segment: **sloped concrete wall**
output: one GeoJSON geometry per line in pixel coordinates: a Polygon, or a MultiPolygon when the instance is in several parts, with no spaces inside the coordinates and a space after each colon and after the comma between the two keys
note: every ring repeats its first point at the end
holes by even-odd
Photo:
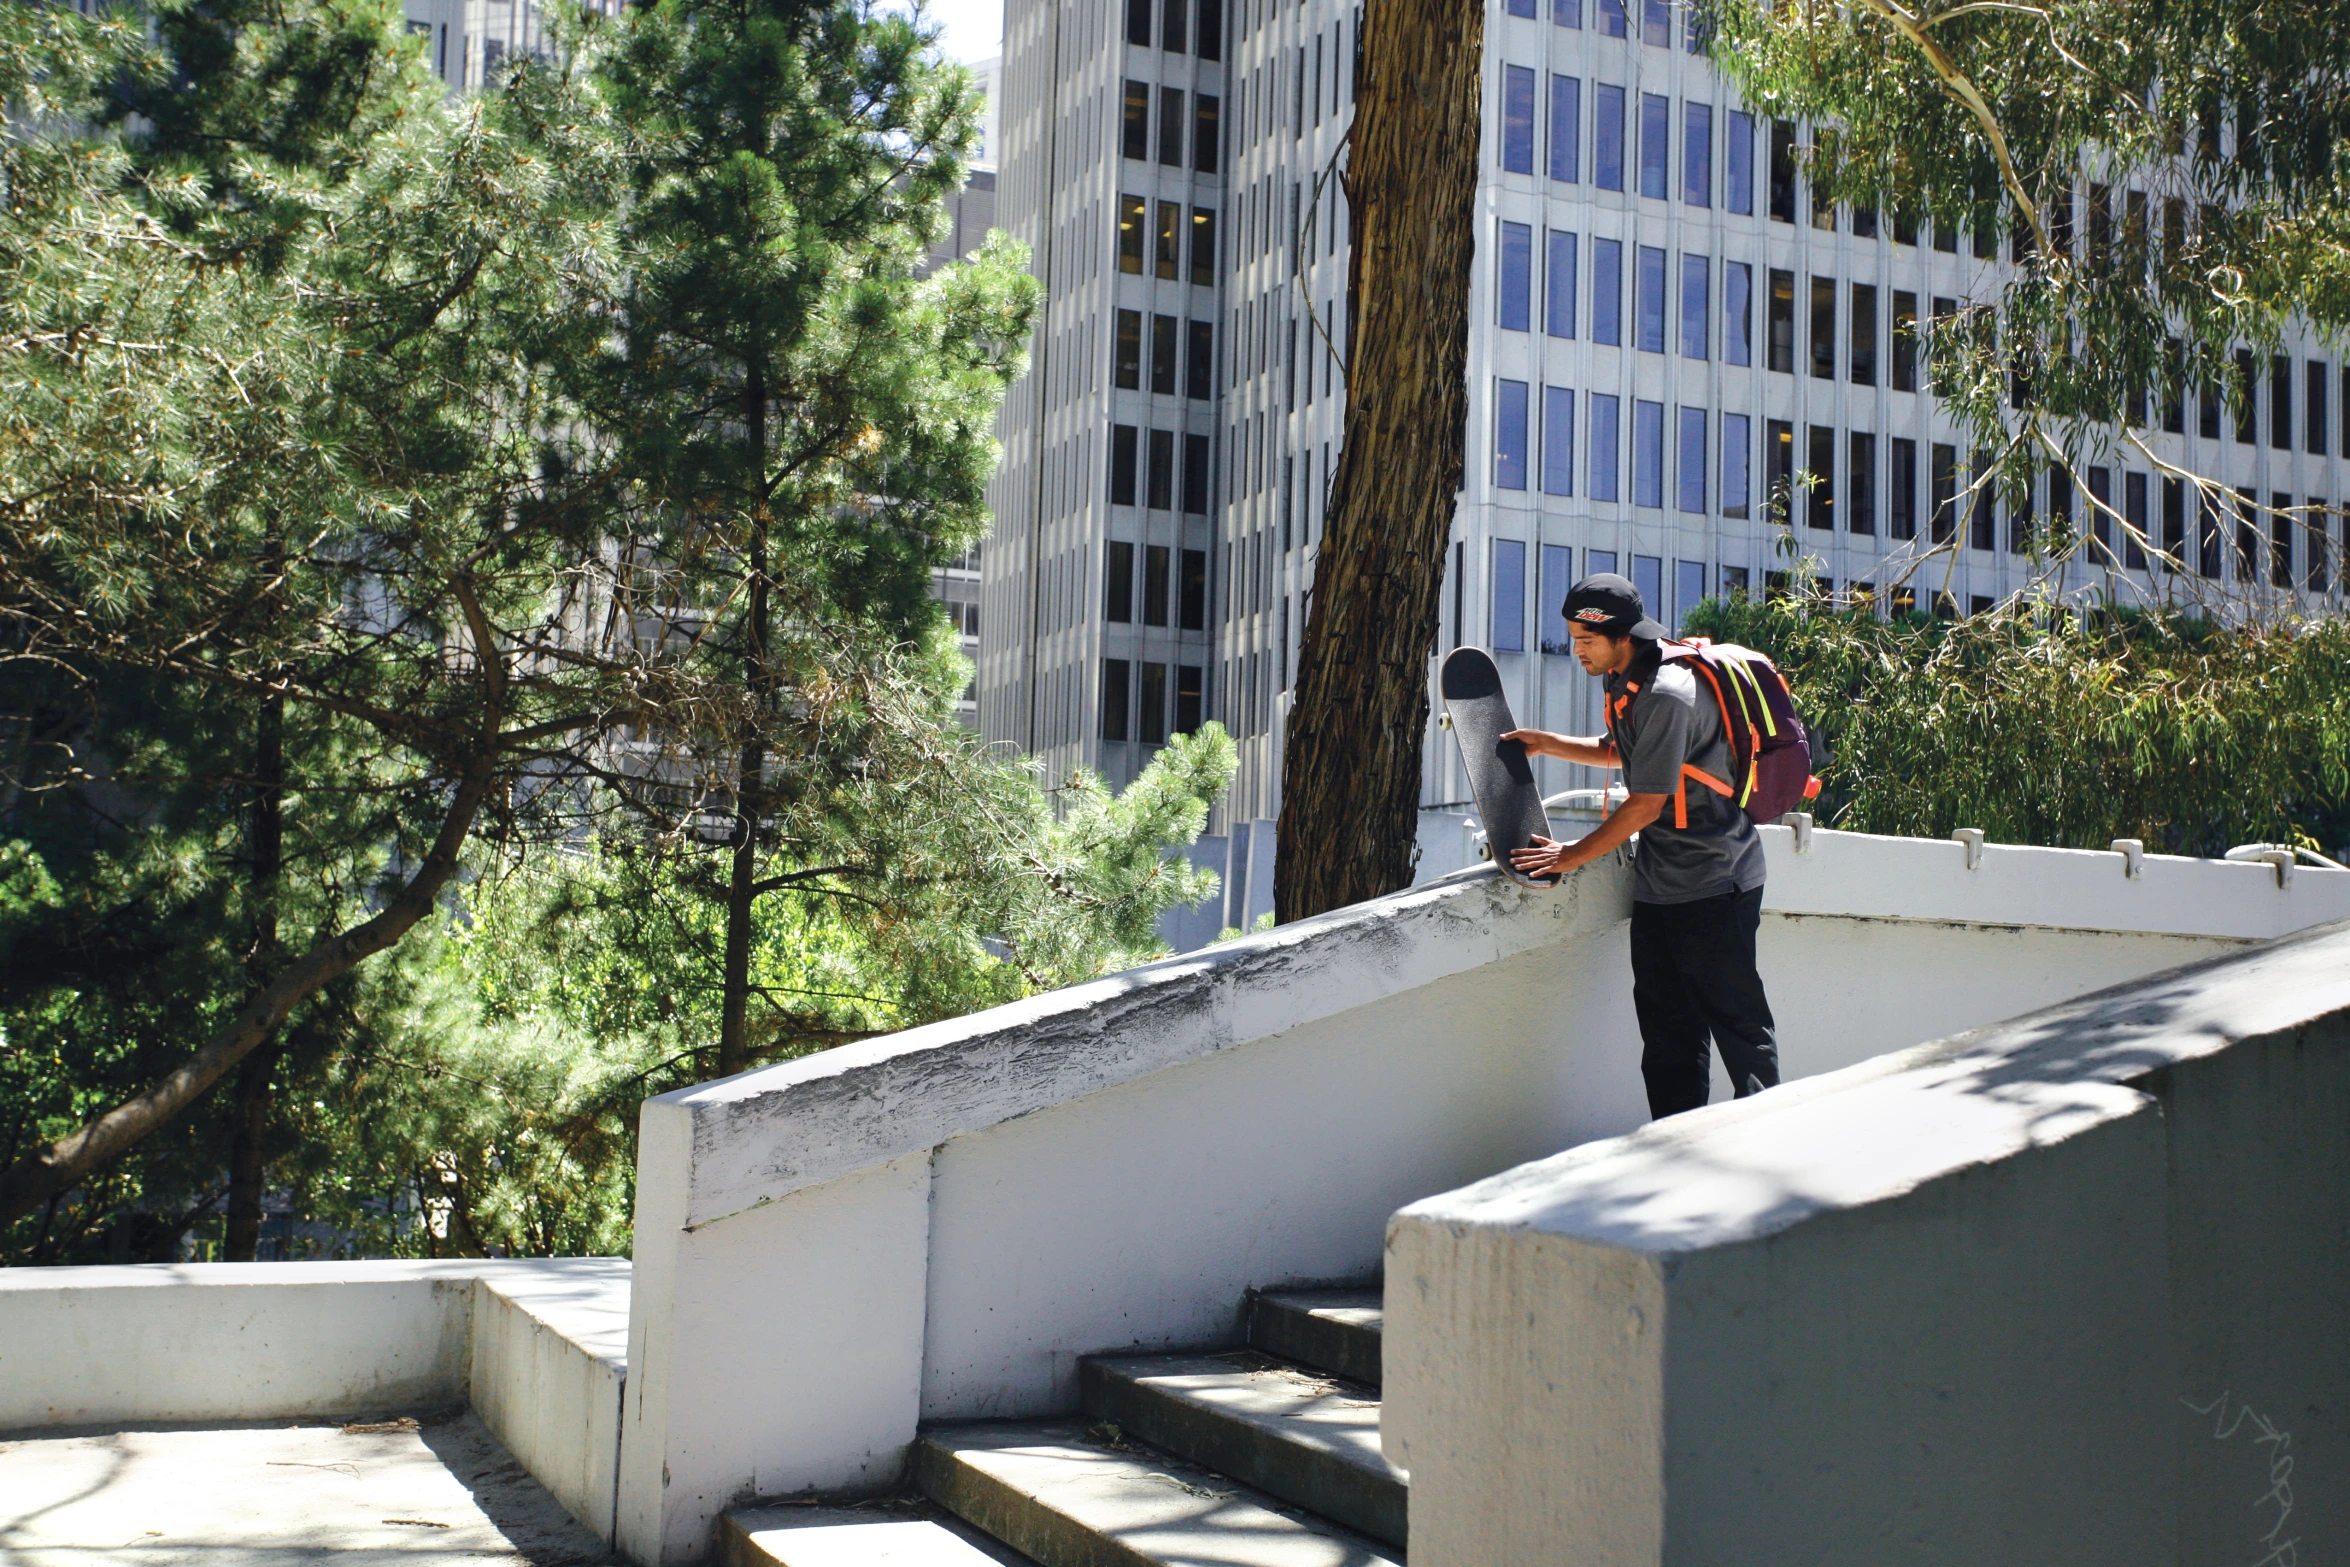
{"type": "MultiPolygon", "coordinates": [[[[1558,1149],[1631,1131],[1646,1117],[1624,947],[1629,874],[1611,860],[1552,893],[1520,890],[1485,870],[1030,1001],[664,1096],[645,1106],[619,1544],[641,1562],[696,1560],[717,1514],[738,1499],[888,1483],[919,1419],[1045,1413],[1073,1408],[1075,1358],[1106,1349],[1228,1341],[1247,1285],[1364,1275],[1378,1265],[1386,1216],[1403,1203],[1558,1149]],[[794,1325],[755,1346],[722,1325],[773,1320],[794,1325]]],[[[2304,872],[2285,888],[2269,866],[2152,859],[2133,880],[2122,857],[1812,833],[1802,851],[1784,828],[1764,830],[1772,871],[1763,950],[1792,1073],[1820,1071],[1977,1026],[2178,962],[2350,913],[2350,873],[2304,872]]]]}
{"type": "Polygon", "coordinates": [[[570,1513],[609,1544],[612,1539],[617,1480],[620,1407],[626,1380],[629,1263],[619,1259],[563,1259],[554,1265],[504,1270],[475,1279],[469,1398],[486,1425],[570,1513]]]}
{"type": "Polygon", "coordinates": [[[1388,1230],[1385,1437],[1413,1474],[1412,1555],[1448,1567],[1552,1560],[1610,1567],[1742,1564],[2312,1562],[2350,1557],[2350,1496],[2295,1479],[2350,1467],[2350,1149],[2350,926],[2332,926],[1567,1152],[1403,1209],[1388,1230]]]}

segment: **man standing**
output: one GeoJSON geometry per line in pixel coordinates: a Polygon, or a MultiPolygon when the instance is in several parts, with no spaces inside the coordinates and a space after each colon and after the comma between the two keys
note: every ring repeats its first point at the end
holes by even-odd
{"type": "Polygon", "coordinates": [[[1720,713],[1687,667],[1659,659],[1665,628],[1647,617],[1638,589],[1621,575],[1596,574],[1574,583],[1563,605],[1575,655],[1587,673],[1603,677],[1608,733],[1587,740],[1530,729],[1511,733],[1530,753],[1623,771],[1628,797],[1596,830],[1572,844],[1543,839],[1512,854],[1514,868],[1527,874],[1569,873],[1619,848],[1637,833],[1631,936],[1634,1000],[1644,1044],[1641,1067],[1655,1118],[1703,1106],[1710,1096],[1709,1033],[1741,1098],[1779,1082],[1774,1020],[1756,966],[1756,939],[1766,860],[1752,821],[1729,797],[1732,764],[1720,713]]]}

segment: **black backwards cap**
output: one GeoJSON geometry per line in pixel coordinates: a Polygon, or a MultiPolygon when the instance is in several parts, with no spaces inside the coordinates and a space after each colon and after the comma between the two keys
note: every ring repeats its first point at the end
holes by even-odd
{"type": "Polygon", "coordinates": [[[1614,573],[1599,573],[1583,577],[1571,586],[1561,610],[1569,625],[1577,625],[1612,636],[1629,636],[1658,641],[1669,636],[1668,629],[1648,616],[1640,591],[1629,580],[1614,573]]]}

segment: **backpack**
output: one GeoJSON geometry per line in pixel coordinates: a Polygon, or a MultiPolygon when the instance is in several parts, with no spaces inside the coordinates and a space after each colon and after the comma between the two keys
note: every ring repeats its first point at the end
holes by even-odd
{"type": "MultiPolygon", "coordinates": [[[[1660,662],[1681,662],[1716,699],[1732,764],[1732,778],[1724,781],[1686,764],[1674,800],[1674,826],[1687,827],[1686,786],[1692,778],[1733,802],[1757,823],[1773,823],[1818,796],[1821,781],[1811,773],[1811,743],[1786,681],[1767,655],[1741,646],[1693,636],[1679,641],[1659,641],[1660,662]]],[[[1608,714],[1612,732],[1615,713],[1608,714]]]]}

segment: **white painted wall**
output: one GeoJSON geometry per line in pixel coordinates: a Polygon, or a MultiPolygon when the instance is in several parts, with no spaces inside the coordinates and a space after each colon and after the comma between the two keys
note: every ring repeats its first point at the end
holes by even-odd
{"type": "MultiPolygon", "coordinates": [[[[649,1101],[640,1169],[631,1383],[622,1453],[620,1544],[641,1561],[695,1560],[718,1513],[739,1499],[887,1483],[917,1419],[1069,1410],[1076,1357],[1104,1349],[1227,1341],[1246,1286],[1366,1275],[1378,1266],[1385,1219],[1399,1204],[1563,1147],[1630,1131],[1646,1117],[1624,946],[1629,873],[1611,860],[1556,892],[1521,891],[1483,870],[1109,979],[649,1101]],[[746,1357],[741,1323],[790,1325],[746,1357]]],[[[2350,873],[2302,872],[2284,889],[2270,867],[2155,859],[2132,881],[2119,855],[1989,847],[1971,869],[1963,846],[1817,832],[1799,855],[1790,829],[1772,828],[1763,954],[1792,1074],[1823,1071],[2350,912],[2350,873]]]]}
{"type": "Polygon", "coordinates": [[[1593,1567],[2039,1561],[2092,1564],[2350,1560],[2350,1497],[2308,1480],[2350,1466],[2350,1297],[2340,1288],[2350,1256],[2350,925],[2338,925],[1572,1150],[1405,1208],[1389,1228],[1383,1437],[1413,1474],[1413,1559],[1455,1567],[1570,1560],[1593,1567]]]}
{"type": "Polygon", "coordinates": [[[564,1259],[558,1266],[503,1270],[477,1278],[472,1321],[469,1397],[486,1425],[567,1510],[609,1544],[613,1538],[621,1403],[625,1386],[630,1264],[622,1259],[564,1259]]]}

